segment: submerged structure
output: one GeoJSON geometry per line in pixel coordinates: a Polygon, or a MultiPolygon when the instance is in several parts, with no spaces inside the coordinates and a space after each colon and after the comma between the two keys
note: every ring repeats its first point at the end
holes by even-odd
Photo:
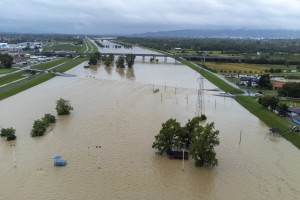
{"type": "Polygon", "coordinates": [[[62,156],[56,156],[52,159],[54,159],[54,166],[63,166],[67,165],[67,161],[66,160],[62,160],[62,156]]]}

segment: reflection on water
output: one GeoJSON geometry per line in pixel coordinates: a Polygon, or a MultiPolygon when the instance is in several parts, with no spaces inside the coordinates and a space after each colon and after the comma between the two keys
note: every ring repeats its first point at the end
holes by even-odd
{"type": "Polygon", "coordinates": [[[126,78],[131,79],[129,80],[134,80],[135,78],[134,68],[127,68],[126,71],[126,78]]]}
{"type": "MultiPolygon", "coordinates": [[[[13,126],[17,131],[18,139],[14,142],[0,141],[0,199],[15,200],[33,200],[72,199],[76,200],[89,199],[283,199],[300,199],[300,157],[299,150],[282,138],[273,139],[268,137],[268,127],[230,98],[214,96],[214,91],[205,91],[205,111],[209,121],[214,121],[216,128],[220,130],[220,145],[216,148],[219,166],[212,168],[195,168],[192,159],[185,162],[185,171],[181,171],[181,162],[156,155],[151,147],[154,137],[159,131],[163,122],[172,117],[177,119],[182,125],[194,116],[197,98],[198,74],[183,65],[138,63],[134,64],[134,71],[123,70],[123,77],[112,67],[99,66],[91,78],[91,70],[86,71],[81,65],[67,72],[79,76],[70,78],[58,77],[4,100],[0,101],[0,122],[3,127],[13,126]],[[70,116],[59,116],[53,130],[40,138],[30,138],[33,121],[40,118],[46,113],[55,113],[55,102],[60,96],[70,100],[74,110],[70,116]],[[68,166],[61,168],[54,167],[52,159],[56,155],[61,155],[68,160],[68,166]],[[15,143],[15,153],[18,167],[13,166],[13,157],[11,144],[15,143]],[[157,93],[152,92],[152,84],[161,90],[157,93]],[[239,145],[240,130],[242,134],[242,141],[239,145]],[[95,147],[101,144],[101,150],[95,147]],[[99,160],[101,169],[97,169],[99,160]],[[174,91],[177,84],[176,95],[174,91]]],[[[211,83],[205,81],[205,88],[216,88],[211,83]]]]}
{"type": "Polygon", "coordinates": [[[110,66],[105,66],[104,68],[108,75],[111,75],[112,73],[112,67],[110,66]]]}

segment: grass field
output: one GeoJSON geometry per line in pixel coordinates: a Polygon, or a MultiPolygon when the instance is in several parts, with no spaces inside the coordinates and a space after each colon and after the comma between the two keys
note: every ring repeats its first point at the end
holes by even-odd
{"type": "Polygon", "coordinates": [[[53,61],[45,63],[44,63],[37,65],[33,66],[32,69],[34,69],[45,70],[53,67],[57,65],[67,61],[71,59],[69,58],[63,58],[53,61]]]}
{"type": "MultiPolygon", "coordinates": [[[[273,73],[265,72],[265,70],[274,69],[291,70],[296,69],[296,66],[276,65],[257,64],[239,63],[224,63],[206,62],[205,65],[208,68],[218,73],[225,73],[238,74],[248,75],[263,74],[268,73],[272,76],[279,77],[283,77],[287,79],[300,79],[300,72],[292,73],[291,72],[273,73]]],[[[202,64],[202,62],[197,62],[198,64],[202,64]]]]}
{"type": "Polygon", "coordinates": [[[88,41],[87,40],[89,39],[84,39],[83,42],[84,42],[82,48],[78,53],[88,53],[89,49],[88,41]]]}
{"type": "Polygon", "coordinates": [[[30,88],[41,83],[46,81],[50,79],[55,76],[49,74],[42,74],[38,76],[31,79],[25,80],[15,84],[12,85],[14,86],[9,86],[9,89],[5,90],[0,92],[0,100],[1,100],[14,95],[25,90],[30,88]]]}
{"type": "Polygon", "coordinates": [[[19,72],[18,72],[8,75],[1,77],[0,78],[0,86],[17,80],[23,78],[22,74],[23,75],[27,73],[25,71],[21,71],[19,72]]]}
{"type": "MultiPolygon", "coordinates": [[[[49,74],[41,73],[42,74],[35,75],[30,78],[21,81],[16,83],[11,84],[2,88],[0,88],[0,100],[7,98],[32,87],[44,82],[54,77],[54,75],[53,74],[49,74]]],[[[70,69],[87,60],[87,58],[79,58],[71,60],[55,69],[59,72],[64,72],[70,69]]],[[[8,75],[4,77],[0,77],[0,85],[8,83],[19,79],[23,77],[21,75],[27,73],[23,71],[10,75],[8,75]]]]}
{"type": "Polygon", "coordinates": [[[88,60],[88,58],[76,58],[78,59],[73,59],[66,63],[56,68],[55,67],[55,71],[59,72],[63,72],[67,71],[72,68],[82,63],[83,62],[88,60]]]}
{"type": "Polygon", "coordinates": [[[18,69],[11,68],[9,69],[0,69],[0,74],[5,74],[13,72],[17,70],[18,69]]]}
{"type": "Polygon", "coordinates": [[[75,46],[69,45],[71,46],[56,46],[46,47],[45,49],[46,51],[50,50],[59,51],[74,51],[78,52],[84,47],[80,46],[75,46]]]}
{"type": "MultiPolygon", "coordinates": [[[[218,72],[218,73],[222,72],[229,73],[238,73],[249,74],[256,74],[265,73],[265,70],[274,69],[285,69],[289,70],[296,69],[296,66],[291,66],[287,67],[286,65],[274,65],[258,64],[238,63],[220,63],[210,62],[206,62],[205,65],[209,68],[213,70],[218,72]]],[[[300,75],[300,73],[272,73],[272,75],[276,75],[293,74],[293,75],[298,74],[300,75]]]]}
{"type": "Polygon", "coordinates": [[[89,40],[88,40],[90,51],[89,49],[89,53],[94,53],[98,51],[98,47],[92,42],[89,40]]]}

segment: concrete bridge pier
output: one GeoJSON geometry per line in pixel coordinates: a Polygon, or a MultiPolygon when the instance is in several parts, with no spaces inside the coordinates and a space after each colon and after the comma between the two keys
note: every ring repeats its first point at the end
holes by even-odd
{"type": "Polygon", "coordinates": [[[164,62],[167,63],[167,56],[164,57],[164,62]]]}
{"type": "Polygon", "coordinates": [[[144,64],[145,60],[145,56],[142,56],[142,61],[144,64]]]}

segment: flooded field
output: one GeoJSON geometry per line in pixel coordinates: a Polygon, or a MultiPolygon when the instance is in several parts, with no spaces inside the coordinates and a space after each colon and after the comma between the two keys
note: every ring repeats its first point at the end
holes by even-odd
{"type": "MultiPolygon", "coordinates": [[[[205,113],[210,121],[214,121],[216,129],[220,130],[220,145],[216,148],[219,166],[212,168],[195,168],[192,158],[185,163],[185,170],[181,171],[181,162],[156,155],[151,146],[161,127],[161,123],[172,117],[177,119],[182,125],[195,115],[198,83],[198,75],[187,67],[175,63],[171,60],[167,63],[153,64],[137,61],[133,70],[118,70],[114,67],[101,66],[85,70],[83,64],[67,72],[78,76],[73,78],[58,77],[0,102],[0,125],[4,127],[14,127],[17,131],[17,141],[10,142],[0,139],[0,199],[13,200],[33,200],[72,199],[76,200],[119,199],[260,199],[300,199],[300,153],[292,144],[281,138],[273,139],[268,136],[268,128],[256,118],[232,99],[214,96],[215,92],[205,91],[205,113]],[[55,101],[61,97],[69,99],[75,111],[69,116],[58,117],[57,122],[45,136],[38,138],[30,138],[33,121],[40,118],[46,113],[55,114],[55,101]],[[68,166],[60,168],[54,167],[52,158],[57,154],[68,160],[68,166]],[[12,144],[16,144],[14,148],[17,162],[14,168],[12,144]],[[152,93],[153,87],[161,89],[158,93],[152,93]],[[240,131],[242,131],[242,140],[239,146],[240,131]],[[101,168],[98,167],[98,160],[101,168]]],[[[204,89],[214,89],[217,88],[205,80],[204,89]]]]}

